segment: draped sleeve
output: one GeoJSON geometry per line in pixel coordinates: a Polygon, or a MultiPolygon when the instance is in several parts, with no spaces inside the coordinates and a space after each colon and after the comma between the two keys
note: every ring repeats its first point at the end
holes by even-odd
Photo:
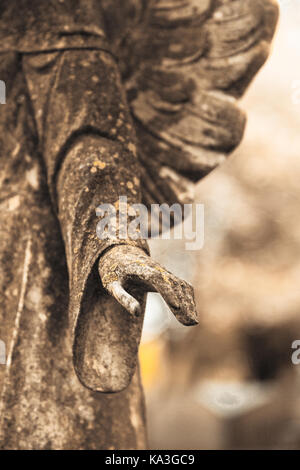
{"type": "Polygon", "coordinates": [[[96,50],[67,50],[50,53],[23,55],[23,67],[36,121],[39,150],[45,165],[50,196],[60,224],[65,247],[69,276],[70,295],[69,314],[73,337],[73,354],[75,370],[82,383],[93,390],[102,391],[119,391],[127,386],[136,368],[137,353],[144,316],[133,318],[111,297],[102,290],[96,263],[104,251],[115,245],[124,244],[134,245],[148,252],[147,244],[142,240],[133,240],[119,236],[118,228],[113,236],[99,238],[96,230],[99,219],[95,210],[101,205],[109,204],[118,210],[119,196],[127,197],[128,205],[141,201],[139,166],[135,144],[135,133],[115,60],[110,53],[96,50]]]}

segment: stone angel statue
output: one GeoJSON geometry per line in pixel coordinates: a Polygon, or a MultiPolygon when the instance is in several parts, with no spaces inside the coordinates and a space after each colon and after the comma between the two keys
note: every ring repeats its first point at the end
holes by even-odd
{"type": "Polygon", "coordinates": [[[191,201],[194,184],[223,162],[244,136],[245,116],[237,106],[237,100],[267,58],[278,15],[276,4],[268,0],[0,0],[0,78],[6,85],[6,104],[0,104],[0,338],[6,344],[7,362],[0,367],[0,448],[8,449],[138,449],[146,446],[144,404],[137,360],[146,292],[156,291],[161,294],[178,320],[185,325],[195,325],[197,318],[192,287],[167,271],[151,258],[146,241],[113,237],[100,240],[96,233],[98,206],[105,203],[116,204],[120,195],[126,196],[129,203],[185,203],[191,201]]]}

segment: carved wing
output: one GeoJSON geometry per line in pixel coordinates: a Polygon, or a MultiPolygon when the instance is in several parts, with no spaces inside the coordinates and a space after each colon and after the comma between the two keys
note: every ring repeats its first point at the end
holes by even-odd
{"type": "Polygon", "coordinates": [[[278,9],[274,0],[155,0],[144,2],[129,0],[127,14],[136,7],[132,22],[118,48],[120,63],[138,138],[138,150],[142,165],[142,185],[144,202],[148,205],[152,203],[189,203],[193,198],[194,184],[223,162],[241,141],[245,125],[245,115],[237,106],[237,101],[268,56],[278,17],[278,9]],[[140,3],[147,4],[143,9],[140,3]]]}

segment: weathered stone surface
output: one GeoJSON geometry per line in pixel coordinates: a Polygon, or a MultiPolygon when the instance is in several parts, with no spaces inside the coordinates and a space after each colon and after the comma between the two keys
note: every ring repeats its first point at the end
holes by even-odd
{"type": "MultiPolygon", "coordinates": [[[[1,283],[1,339],[7,344],[7,367],[1,366],[1,447],[7,449],[16,448],[20,449],[107,448],[140,448],[145,446],[143,399],[137,371],[130,386],[124,392],[110,396],[91,391],[81,385],[74,372],[72,354],[73,332],[84,292],[89,296],[91,291],[90,313],[95,307],[102,319],[97,325],[109,334],[111,324],[115,329],[123,326],[113,323],[119,307],[115,300],[101,289],[100,278],[94,281],[89,292],[84,287],[97,257],[109,246],[108,242],[101,243],[95,236],[97,218],[95,212],[96,205],[107,198],[117,197],[121,179],[127,180],[136,157],[119,144],[118,135],[111,149],[120,151],[120,167],[114,166],[115,170],[108,170],[101,178],[101,169],[93,164],[97,157],[90,158],[89,143],[82,137],[87,150],[84,160],[76,166],[76,154],[65,145],[65,140],[87,123],[87,111],[80,105],[86,103],[88,87],[86,81],[81,95],[79,79],[76,84],[81,104],[72,99],[73,93],[60,95],[55,87],[48,87],[51,75],[57,77],[57,84],[60,88],[58,64],[70,55],[53,54],[40,57],[5,54],[1,61],[8,87],[8,103],[1,109],[0,122],[1,130],[1,265],[0,269],[1,283]],[[65,184],[54,184],[56,162],[67,153],[60,175],[64,177],[65,184]],[[90,196],[83,197],[80,184],[91,192],[90,196]],[[74,159],[73,171],[68,171],[68,162],[72,155],[74,159]],[[67,124],[66,119],[72,121],[71,110],[77,130],[67,124]],[[77,118],[73,106],[78,106],[81,113],[77,118]],[[93,296],[96,288],[97,294],[96,302],[93,296]]],[[[89,64],[95,54],[78,53],[73,58],[89,64]]],[[[114,92],[107,96],[100,91],[92,96],[118,100],[118,108],[122,104],[114,92]]],[[[90,144],[100,139],[107,146],[109,142],[100,136],[90,137],[90,144]]],[[[107,152],[107,165],[113,164],[111,153],[107,152]]],[[[100,66],[99,74],[107,72],[109,68],[100,66]]],[[[99,62],[106,54],[97,52],[99,62]]],[[[106,346],[110,345],[110,337],[106,336],[106,346]]],[[[93,115],[92,108],[87,106],[88,111],[93,115]]],[[[129,317],[123,309],[124,319],[129,317]]],[[[100,152],[98,144],[94,151],[100,152]]],[[[131,325],[124,321],[130,331],[131,325]]]]}

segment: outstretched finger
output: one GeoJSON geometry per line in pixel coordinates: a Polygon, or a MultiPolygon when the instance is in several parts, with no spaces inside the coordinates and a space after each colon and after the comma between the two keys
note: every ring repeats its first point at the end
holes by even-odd
{"type": "Polygon", "coordinates": [[[177,319],[183,324],[187,326],[191,325],[195,325],[199,324],[195,301],[193,288],[189,284],[184,281],[181,281],[178,287],[178,291],[182,299],[181,305],[180,312],[174,313],[177,319]]]}
{"type": "Polygon", "coordinates": [[[193,289],[190,285],[176,278],[165,271],[164,270],[159,278],[155,275],[152,280],[154,289],[160,293],[163,298],[178,321],[186,326],[198,325],[197,315],[194,298],[193,289]]]}

